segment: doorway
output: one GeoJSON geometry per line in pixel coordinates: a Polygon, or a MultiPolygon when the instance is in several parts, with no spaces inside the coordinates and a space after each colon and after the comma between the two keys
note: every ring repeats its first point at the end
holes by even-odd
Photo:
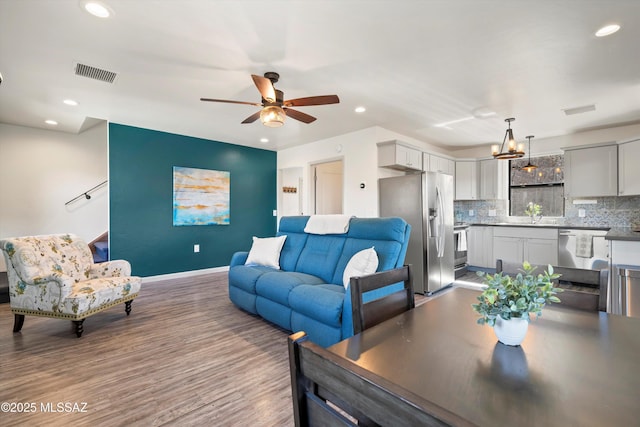
{"type": "Polygon", "coordinates": [[[314,164],[311,165],[311,180],[312,186],[311,193],[312,197],[311,204],[313,214],[343,214],[343,160],[338,160],[314,164]]]}

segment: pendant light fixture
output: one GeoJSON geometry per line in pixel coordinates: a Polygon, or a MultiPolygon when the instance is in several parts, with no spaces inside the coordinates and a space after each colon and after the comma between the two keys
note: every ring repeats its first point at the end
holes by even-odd
{"type": "Polygon", "coordinates": [[[527,165],[526,165],[520,169],[524,170],[528,172],[531,172],[536,169],[537,169],[537,166],[532,164],[531,161],[531,147],[530,145],[531,139],[535,136],[531,135],[526,137],[528,140],[528,149],[529,153],[528,155],[529,159],[527,165]]]}
{"type": "Polygon", "coordinates": [[[524,156],[524,143],[516,143],[516,142],[513,136],[513,132],[510,126],[510,122],[515,121],[515,118],[508,118],[504,121],[508,123],[508,128],[505,133],[503,140],[502,145],[494,144],[491,147],[492,154],[495,159],[509,159],[520,158],[524,156]],[[505,149],[505,141],[507,143],[506,152],[505,149]]]}

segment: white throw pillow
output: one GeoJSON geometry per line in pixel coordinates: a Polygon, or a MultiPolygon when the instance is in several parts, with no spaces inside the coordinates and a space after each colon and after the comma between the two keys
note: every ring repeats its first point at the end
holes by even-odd
{"type": "Polygon", "coordinates": [[[287,235],[269,238],[260,238],[253,236],[253,242],[245,264],[246,265],[250,264],[267,266],[280,269],[279,260],[281,250],[285,242],[287,235]]]}
{"type": "Polygon", "coordinates": [[[346,290],[350,282],[350,277],[357,277],[371,274],[376,272],[379,262],[377,254],[373,246],[371,247],[354,254],[345,268],[343,276],[343,284],[346,290]]]}

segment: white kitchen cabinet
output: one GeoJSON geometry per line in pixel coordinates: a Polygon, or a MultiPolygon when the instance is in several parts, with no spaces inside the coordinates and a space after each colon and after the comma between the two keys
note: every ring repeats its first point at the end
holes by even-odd
{"type": "Polygon", "coordinates": [[[468,250],[467,253],[467,261],[470,266],[488,268],[495,268],[495,259],[493,255],[493,226],[470,226],[468,230],[467,243],[468,250]]]}
{"type": "Polygon", "coordinates": [[[479,161],[479,199],[485,200],[507,199],[508,175],[508,161],[491,159],[479,161]]]}
{"type": "Polygon", "coordinates": [[[516,237],[493,236],[493,252],[496,259],[500,259],[504,261],[514,262],[520,264],[522,264],[524,260],[524,244],[523,239],[516,237]]]}
{"type": "Polygon", "coordinates": [[[557,237],[554,239],[550,239],[530,238],[525,240],[523,256],[524,256],[524,260],[528,261],[532,264],[549,265],[558,265],[558,241],[557,237]]]}
{"type": "Polygon", "coordinates": [[[478,182],[477,161],[455,161],[455,200],[474,200],[478,199],[478,182]]]}
{"type": "Polygon", "coordinates": [[[424,169],[431,172],[438,172],[443,173],[449,175],[455,175],[455,161],[442,157],[427,153],[424,153],[423,162],[424,169]]]}
{"type": "Polygon", "coordinates": [[[640,159],[640,139],[622,142],[618,147],[618,194],[621,196],[640,195],[640,169],[638,166],[638,159],[640,159]]]}
{"type": "Polygon", "coordinates": [[[557,265],[558,261],[558,230],[554,228],[530,227],[513,227],[497,226],[493,232],[493,255],[495,259],[501,259],[504,261],[520,263],[527,261],[532,264],[553,265],[557,265]]]}
{"type": "Polygon", "coordinates": [[[565,168],[564,177],[565,197],[570,198],[604,196],[615,196],[619,193],[617,188],[618,174],[618,146],[613,144],[587,147],[567,148],[564,155],[565,168]]]}
{"type": "Polygon", "coordinates": [[[395,140],[378,143],[378,166],[405,171],[422,171],[422,153],[419,149],[395,140]]]}

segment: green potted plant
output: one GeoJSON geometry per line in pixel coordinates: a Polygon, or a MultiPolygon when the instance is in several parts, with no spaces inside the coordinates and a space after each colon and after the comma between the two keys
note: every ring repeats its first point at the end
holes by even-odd
{"type": "Polygon", "coordinates": [[[476,323],[482,325],[486,324],[493,327],[499,341],[507,345],[520,345],[526,334],[531,313],[537,316],[542,316],[542,310],[548,302],[559,303],[560,299],[555,295],[563,290],[555,287],[553,281],[561,276],[554,273],[553,268],[550,264],[543,274],[534,274],[535,267],[524,261],[522,272],[513,277],[499,272],[494,275],[478,272],[479,276],[484,277],[483,283],[487,286],[478,298],[478,303],[471,306],[481,316],[476,323]]]}
{"type": "Polygon", "coordinates": [[[537,204],[538,203],[529,202],[526,209],[524,210],[525,214],[531,218],[531,223],[533,224],[540,220],[542,217],[542,209],[541,205],[537,204]]]}

